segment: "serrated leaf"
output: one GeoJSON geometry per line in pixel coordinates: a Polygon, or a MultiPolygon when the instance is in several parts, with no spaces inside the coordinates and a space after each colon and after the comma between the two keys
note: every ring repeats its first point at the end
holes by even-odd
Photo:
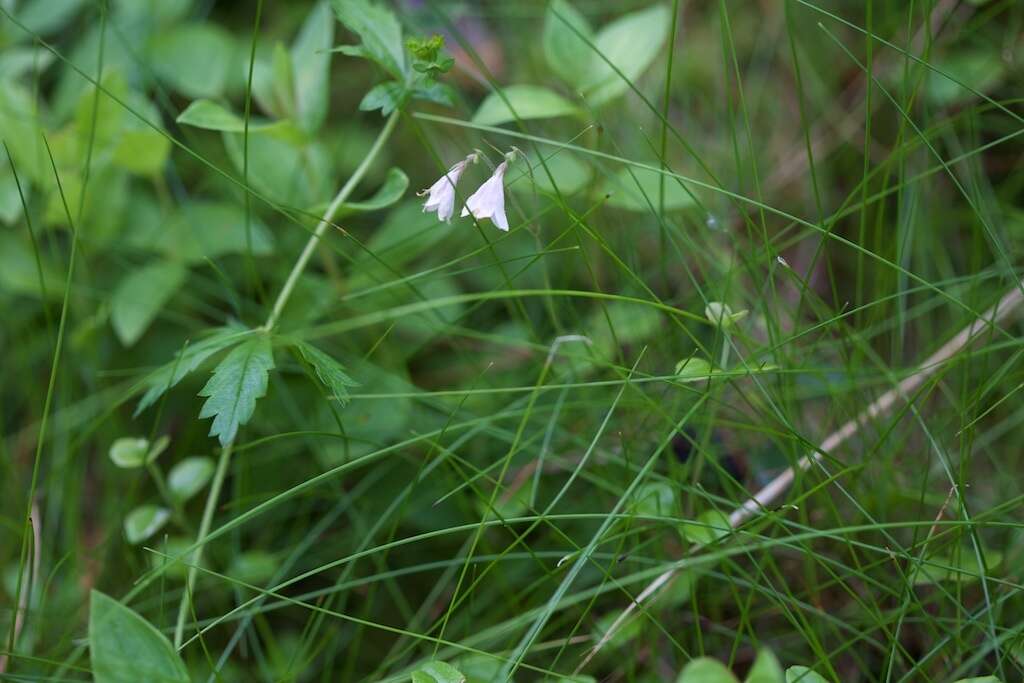
{"type": "Polygon", "coordinates": [[[150,375],[145,382],[147,390],[139,402],[134,414],[136,416],[156,401],[165,391],[174,386],[212,355],[243,339],[249,330],[239,326],[227,326],[214,329],[209,336],[186,346],[176,354],[175,358],[150,375]]]}
{"type": "Polygon", "coordinates": [[[133,271],[121,280],[114,292],[111,301],[111,323],[121,343],[131,347],[144,333],[168,300],[175,294],[185,280],[187,272],[182,264],[175,262],[161,262],[148,265],[133,271]]]}
{"type": "Polygon", "coordinates": [[[593,53],[588,76],[581,87],[591,105],[600,105],[626,92],[630,86],[648,67],[657,55],[661,53],[671,25],[670,11],[664,5],[657,5],[626,15],[608,24],[598,32],[593,42],[596,49],[593,53]]]}
{"type": "Polygon", "coordinates": [[[552,71],[568,83],[578,87],[588,78],[593,63],[594,51],[587,42],[594,43],[593,31],[588,21],[566,0],[551,0],[546,11],[542,40],[546,60],[552,71]]]}
{"type": "MultiPolygon", "coordinates": [[[[332,0],[332,7],[339,21],[361,38],[362,43],[359,47],[359,56],[363,56],[376,62],[383,68],[397,78],[403,80],[406,70],[404,44],[401,27],[396,17],[389,9],[368,0],[332,0]]],[[[345,54],[354,54],[354,51],[347,50],[345,54]]]]}
{"type": "Polygon", "coordinates": [[[466,677],[454,667],[444,662],[438,661],[433,661],[425,664],[411,674],[411,679],[412,683],[466,683],[466,677]]]}
{"type": "Polygon", "coordinates": [[[247,423],[255,410],[256,401],[266,394],[269,372],[274,366],[271,343],[268,335],[260,334],[243,342],[232,350],[215,369],[212,376],[198,395],[208,397],[199,414],[200,419],[213,418],[209,435],[218,437],[222,446],[226,446],[233,441],[240,426],[247,423]]]}
{"type": "Polygon", "coordinates": [[[326,353],[304,341],[296,340],[294,344],[304,360],[312,366],[317,376],[327,389],[330,396],[343,403],[348,401],[348,387],[359,385],[347,375],[344,368],[341,364],[326,353]]]}
{"type": "Polygon", "coordinates": [[[319,2],[312,8],[292,46],[291,52],[295,93],[295,118],[304,130],[313,132],[320,128],[326,117],[328,109],[330,62],[330,50],[334,37],[334,23],[331,18],[331,12],[326,2],[319,2]]]}
{"type": "Polygon", "coordinates": [[[348,212],[361,212],[374,211],[389,207],[397,202],[404,196],[409,184],[408,176],[399,168],[390,168],[384,182],[372,197],[358,202],[349,202],[342,204],[342,210],[348,212]]]}
{"type": "Polygon", "coordinates": [[[828,683],[827,679],[805,666],[791,666],[786,671],[786,683],[828,683]]]}
{"type": "Polygon", "coordinates": [[[93,590],[90,596],[90,610],[88,630],[91,666],[94,683],[137,683],[141,681],[156,683],[189,683],[190,679],[187,669],[167,638],[140,615],[99,591],[93,590]]]}
{"type": "Polygon", "coordinates": [[[676,679],[676,683],[738,683],[736,677],[721,663],[709,657],[701,657],[692,660],[687,664],[676,679]]]}
{"type": "Polygon", "coordinates": [[[170,512],[165,508],[146,504],[133,509],[127,516],[124,523],[124,529],[128,542],[134,545],[146,540],[161,529],[170,517],[170,512]]]}
{"type": "Polygon", "coordinates": [[[118,467],[128,469],[138,468],[144,465],[146,461],[146,456],[149,451],[149,442],[146,438],[123,437],[116,440],[111,446],[108,453],[110,460],[118,467]]]}
{"type": "Polygon", "coordinates": [[[186,501],[200,491],[212,477],[215,467],[213,459],[202,456],[193,456],[185,459],[174,466],[168,474],[168,487],[172,496],[179,501],[186,501]]]}
{"type": "Polygon", "coordinates": [[[396,109],[400,107],[406,95],[406,89],[402,84],[396,81],[387,81],[376,86],[366,93],[359,105],[360,111],[372,111],[380,109],[383,116],[388,116],[396,109]]]}
{"type": "Polygon", "coordinates": [[[746,677],[744,683],[786,683],[785,679],[785,675],[775,655],[768,649],[762,648],[758,653],[754,663],[746,677]]]}
{"type": "Polygon", "coordinates": [[[511,85],[487,96],[472,118],[472,122],[481,125],[497,125],[513,121],[548,118],[578,114],[580,109],[560,95],[544,87],[528,85],[511,85]]]}

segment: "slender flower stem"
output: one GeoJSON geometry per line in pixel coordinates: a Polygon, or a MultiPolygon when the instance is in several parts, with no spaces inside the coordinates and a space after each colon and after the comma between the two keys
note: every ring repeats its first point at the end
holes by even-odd
{"type": "Polygon", "coordinates": [[[263,329],[269,332],[275,326],[299,278],[335,214],[355,188],[377,156],[396,125],[400,112],[396,110],[391,114],[368,153],[331,202],[294,265],[275,302],[263,329]]]}
{"type": "Polygon", "coordinates": [[[197,569],[201,561],[204,548],[203,544],[209,532],[212,522],[213,516],[227,472],[233,448],[233,443],[228,443],[221,451],[218,462],[207,498],[196,541],[198,545],[189,561],[190,566],[187,577],[185,590],[181,599],[174,636],[174,645],[176,649],[180,648],[183,638],[185,621],[196,579],[197,569]]]}

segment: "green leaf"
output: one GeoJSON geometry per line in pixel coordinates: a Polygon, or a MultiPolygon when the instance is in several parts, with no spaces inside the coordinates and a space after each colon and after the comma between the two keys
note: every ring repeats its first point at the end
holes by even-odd
{"type": "Polygon", "coordinates": [[[242,582],[255,585],[263,583],[272,578],[279,565],[276,557],[271,553],[260,550],[254,550],[241,553],[235,556],[227,570],[227,575],[242,582]]]}
{"type": "Polygon", "coordinates": [[[121,133],[113,152],[112,160],[114,164],[136,175],[154,176],[159,174],[162,170],[170,151],[170,140],[160,132],[149,128],[125,131],[121,133]]]}
{"type": "Polygon", "coordinates": [[[111,323],[123,346],[133,346],[143,334],[169,299],[175,294],[185,280],[187,272],[182,264],[175,262],[163,262],[148,265],[133,271],[123,278],[113,293],[111,304],[111,323]]]}
{"type": "Polygon", "coordinates": [[[383,116],[387,116],[400,107],[406,95],[406,89],[402,84],[396,81],[387,81],[376,86],[366,93],[359,105],[360,111],[372,111],[380,109],[383,116]]]}
{"type": "Polygon", "coordinates": [[[455,105],[456,97],[455,89],[445,83],[431,82],[412,87],[410,91],[410,96],[415,99],[432,102],[450,107],[455,105]]]}
{"type": "Polygon", "coordinates": [[[108,453],[110,460],[118,467],[128,469],[142,467],[146,461],[146,456],[149,451],[149,442],[146,438],[123,437],[116,440],[111,446],[108,453]]]}
{"type": "Polygon", "coordinates": [[[922,565],[914,577],[914,585],[929,585],[943,581],[966,583],[977,581],[982,575],[996,568],[1001,564],[1003,557],[1002,552],[985,550],[984,559],[987,571],[979,564],[977,557],[973,548],[962,548],[957,552],[950,555],[935,555],[927,558],[926,563],[922,565]]]}
{"type": "Polygon", "coordinates": [[[147,504],[133,509],[127,516],[124,523],[124,529],[128,542],[134,545],[146,540],[161,529],[169,519],[171,513],[165,508],[147,504]]]}
{"type": "Polygon", "coordinates": [[[446,663],[439,661],[433,661],[425,664],[411,674],[411,679],[412,683],[465,683],[466,677],[454,667],[446,663]]]}
{"type": "MultiPolygon", "coordinates": [[[[136,226],[129,238],[132,246],[162,253],[170,257],[188,262],[201,262],[228,254],[245,253],[249,245],[256,256],[271,254],[273,250],[273,239],[269,230],[262,222],[250,216],[248,228],[250,235],[247,239],[246,215],[243,206],[230,202],[190,201],[182,205],[164,221],[136,226]]],[[[254,143],[259,138],[250,138],[250,144],[254,143]]]]}
{"type": "Polygon", "coordinates": [[[390,10],[369,0],[332,0],[331,4],[339,21],[361,38],[362,42],[357,53],[353,50],[341,50],[347,54],[363,56],[374,61],[396,78],[403,81],[406,70],[404,46],[401,27],[396,17],[390,10]]]}
{"type": "Polygon", "coordinates": [[[710,322],[723,329],[728,329],[736,326],[741,320],[747,316],[748,311],[742,310],[734,313],[729,305],[724,303],[715,301],[710,301],[705,308],[705,316],[710,322]]]}
{"type": "Polygon", "coordinates": [[[317,376],[327,389],[330,396],[343,403],[348,401],[348,387],[359,385],[347,375],[343,366],[329,355],[304,341],[296,340],[293,344],[305,361],[312,366],[317,376]]]}
{"type": "Polygon", "coordinates": [[[579,114],[578,108],[560,95],[546,88],[529,85],[512,85],[502,89],[501,93],[493,92],[482,103],[472,118],[472,122],[481,125],[497,125],[518,120],[540,119],[579,114]]]}
{"type": "Polygon", "coordinates": [[[690,661],[676,679],[676,683],[738,683],[736,677],[722,664],[716,660],[706,657],[700,657],[690,661]]]}
{"type": "Polygon", "coordinates": [[[92,673],[95,683],[137,683],[141,681],[156,683],[189,683],[190,677],[183,662],[168,640],[155,628],[135,612],[102,593],[93,589],[90,596],[90,610],[88,630],[92,673]]]}
{"type": "Polygon", "coordinates": [[[759,652],[752,667],[748,673],[744,683],[786,683],[784,673],[775,655],[768,649],[762,648],[759,652]]]}
{"type": "Polygon", "coordinates": [[[828,683],[827,679],[805,666],[791,666],[786,671],[786,683],[828,683]]]}
{"type": "Polygon", "coordinates": [[[975,677],[959,679],[953,683],[1002,683],[1001,679],[992,675],[987,676],[975,677]]]}
{"type": "MultiPolygon", "coordinates": [[[[295,141],[270,135],[249,136],[248,143],[248,178],[253,187],[271,201],[293,207],[308,207],[327,199],[337,189],[332,186],[334,179],[329,148],[322,144],[299,144],[295,141]]],[[[240,134],[223,133],[223,137],[228,154],[239,173],[245,168],[244,139],[240,134]]]]}
{"type": "Polygon", "coordinates": [[[512,191],[522,193],[537,191],[554,195],[556,191],[564,196],[572,195],[583,189],[592,177],[592,171],[589,166],[579,161],[571,154],[562,151],[550,157],[545,158],[544,163],[547,169],[540,165],[540,160],[531,154],[530,164],[533,169],[531,174],[522,169],[509,179],[507,186],[512,191]]]}
{"type": "Polygon", "coordinates": [[[1000,57],[998,50],[987,48],[962,51],[946,56],[932,62],[935,68],[953,77],[955,81],[942,74],[929,71],[926,83],[926,93],[929,101],[939,107],[946,107],[957,103],[977,99],[976,95],[959,83],[969,86],[974,90],[983,93],[990,91],[1004,79],[1006,74],[1006,64],[1000,57]]]}
{"type": "Polygon", "coordinates": [[[135,417],[152,404],[170,388],[174,386],[212,355],[236,343],[245,337],[249,330],[239,326],[231,325],[214,329],[210,335],[193,344],[189,344],[177,353],[174,359],[147,377],[144,384],[147,388],[134,413],[135,417]]]}
{"type": "Polygon", "coordinates": [[[193,456],[183,460],[173,467],[168,475],[168,487],[174,498],[180,501],[186,501],[204,488],[212,476],[215,468],[212,458],[201,456],[193,456]]]}
{"type": "MultiPolygon", "coordinates": [[[[192,554],[189,552],[193,544],[193,539],[182,537],[160,538],[154,549],[162,554],[150,553],[150,563],[153,568],[159,570],[169,577],[184,579],[189,571],[189,563],[193,561],[192,554]]],[[[198,566],[206,566],[206,561],[201,559],[198,566]]]]}
{"type": "Polygon", "coordinates": [[[265,395],[268,382],[268,373],[274,366],[272,350],[269,335],[260,334],[245,341],[231,351],[215,369],[213,374],[198,396],[208,397],[199,414],[200,419],[214,417],[209,434],[218,437],[222,446],[226,446],[233,441],[240,426],[246,424],[253,414],[257,399],[265,395]]]}
{"type": "Polygon", "coordinates": [[[566,0],[551,0],[546,11],[542,40],[544,52],[548,65],[558,76],[568,83],[577,87],[585,83],[593,63],[594,51],[587,42],[594,43],[593,31],[588,21],[566,0]]]}
{"type": "Polygon", "coordinates": [[[675,367],[675,374],[680,381],[688,381],[706,379],[712,374],[712,368],[711,363],[702,358],[696,357],[692,357],[679,361],[675,367]]]}
{"type": "MultiPolygon", "coordinates": [[[[205,99],[194,100],[177,118],[176,123],[209,130],[238,133],[245,133],[245,119],[236,113],[213,101],[205,99]]],[[[248,130],[252,133],[266,130],[281,126],[283,122],[277,122],[250,118],[248,130]]]]}
{"type": "Polygon", "coordinates": [[[626,92],[629,88],[629,82],[635,81],[648,67],[656,56],[661,53],[671,26],[671,15],[669,9],[663,5],[656,5],[647,9],[632,13],[610,23],[600,30],[593,42],[596,49],[592,54],[589,74],[581,86],[589,102],[596,107],[626,92]],[[616,67],[622,76],[608,63],[616,67]]]}
{"type": "Polygon", "coordinates": [[[651,482],[638,487],[635,494],[635,499],[634,511],[636,515],[653,517],[673,516],[676,512],[676,494],[674,489],[668,484],[664,482],[651,482]]]}
{"type": "Polygon", "coordinates": [[[315,132],[323,123],[327,116],[329,98],[330,52],[334,37],[334,23],[331,18],[331,12],[326,2],[318,2],[311,10],[292,46],[291,53],[295,94],[295,112],[298,123],[308,132],[315,132]]]}
{"type": "Polygon", "coordinates": [[[676,210],[688,208],[694,205],[694,200],[675,178],[661,174],[653,169],[626,167],[601,184],[597,193],[598,198],[608,195],[607,205],[631,211],[645,212],[658,211],[663,197],[665,210],[676,210]]]}
{"type": "Polygon", "coordinates": [[[149,47],[149,55],[154,70],[161,79],[178,92],[192,99],[217,96],[223,94],[232,70],[236,65],[236,45],[231,35],[217,24],[204,22],[196,22],[179,25],[157,33],[149,47]]]}
{"type": "Polygon", "coordinates": [[[688,522],[681,525],[680,532],[689,541],[703,545],[708,545],[730,534],[732,530],[728,516],[720,511],[712,509],[700,514],[694,522],[688,522]]]}
{"type": "Polygon", "coordinates": [[[381,210],[395,204],[404,196],[409,184],[408,176],[401,170],[397,168],[390,168],[384,182],[373,196],[361,201],[343,203],[341,209],[346,212],[364,212],[381,210]]]}

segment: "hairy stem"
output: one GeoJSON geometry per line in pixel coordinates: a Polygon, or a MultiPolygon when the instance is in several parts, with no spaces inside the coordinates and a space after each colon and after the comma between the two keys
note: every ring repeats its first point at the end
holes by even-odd
{"type": "Polygon", "coordinates": [[[328,207],[295,263],[273,306],[271,313],[263,326],[264,330],[269,331],[276,325],[285,306],[293,291],[299,277],[304,270],[315,249],[337,211],[348,198],[377,156],[396,125],[400,112],[396,110],[389,117],[370,150],[356,169],[339,191],[328,207]]]}

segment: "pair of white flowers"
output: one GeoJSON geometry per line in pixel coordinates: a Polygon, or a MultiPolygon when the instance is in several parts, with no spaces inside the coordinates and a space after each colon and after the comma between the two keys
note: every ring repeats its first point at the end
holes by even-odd
{"type": "MultiPolygon", "coordinates": [[[[509,228],[504,206],[504,175],[516,152],[512,151],[505,155],[505,160],[496,167],[491,177],[480,186],[467,200],[461,212],[461,218],[470,215],[477,219],[489,219],[500,229],[507,232],[509,228]]],[[[456,186],[467,165],[478,162],[480,153],[474,152],[452,166],[447,173],[429,188],[418,193],[418,196],[428,195],[423,207],[423,212],[436,211],[439,220],[449,222],[454,213],[456,186]]]]}

